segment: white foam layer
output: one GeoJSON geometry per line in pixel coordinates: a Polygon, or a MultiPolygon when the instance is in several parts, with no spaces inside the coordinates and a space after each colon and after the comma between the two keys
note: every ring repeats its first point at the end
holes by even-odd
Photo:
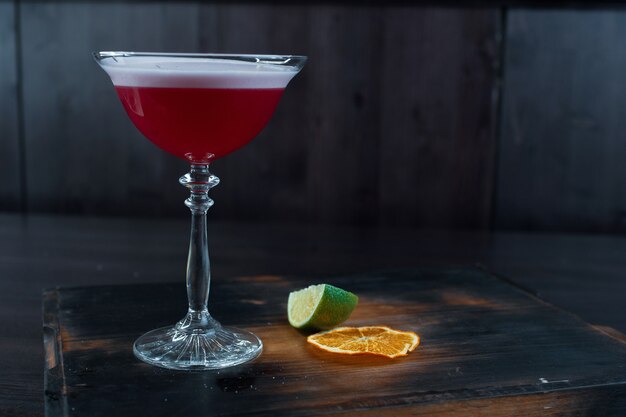
{"type": "Polygon", "coordinates": [[[190,88],[229,88],[234,89],[285,88],[289,82],[298,72],[298,68],[266,63],[256,63],[224,59],[208,58],[163,57],[141,56],[116,56],[104,59],[100,63],[116,86],[143,87],[190,88]]]}

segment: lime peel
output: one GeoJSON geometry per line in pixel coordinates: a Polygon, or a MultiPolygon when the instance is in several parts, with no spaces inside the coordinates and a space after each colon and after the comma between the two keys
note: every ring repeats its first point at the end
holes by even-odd
{"type": "Polygon", "coordinates": [[[328,284],[320,284],[316,285],[312,285],[304,289],[290,293],[288,301],[288,318],[291,325],[296,328],[307,330],[318,330],[329,329],[334,327],[348,319],[358,302],[358,297],[354,294],[350,292],[328,284]]]}

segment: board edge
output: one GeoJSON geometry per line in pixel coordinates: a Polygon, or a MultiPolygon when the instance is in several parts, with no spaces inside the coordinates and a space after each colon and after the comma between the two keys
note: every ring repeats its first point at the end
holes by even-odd
{"type": "Polygon", "coordinates": [[[59,319],[58,315],[59,311],[59,288],[43,290],[43,336],[44,358],[44,395],[45,417],[63,417],[67,416],[67,401],[62,349],[62,342],[59,319]]]}

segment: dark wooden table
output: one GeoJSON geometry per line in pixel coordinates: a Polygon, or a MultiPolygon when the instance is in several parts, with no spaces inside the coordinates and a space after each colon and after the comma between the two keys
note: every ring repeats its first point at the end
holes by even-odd
{"type": "MultiPolygon", "coordinates": [[[[626,288],[626,238],[607,236],[419,231],[396,229],[362,229],[294,225],[218,223],[210,225],[211,251],[215,281],[234,276],[266,274],[330,275],[400,267],[445,266],[481,263],[496,273],[505,275],[558,306],[576,313],[591,323],[607,325],[626,333],[626,308],[622,302],[626,288]]],[[[43,414],[43,361],[41,307],[41,289],[57,286],[95,285],[146,282],[183,281],[188,229],[187,221],[75,218],[3,215],[0,219],[0,416],[30,416],[43,414]]]]}

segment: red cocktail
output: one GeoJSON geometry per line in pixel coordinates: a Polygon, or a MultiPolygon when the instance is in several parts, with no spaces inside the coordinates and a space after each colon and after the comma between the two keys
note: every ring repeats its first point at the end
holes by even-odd
{"type": "Polygon", "coordinates": [[[192,222],[189,255],[187,266],[187,290],[189,306],[187,315],[175,325],[152,330],[135,341],[133,349],[136,356],[147,363],[171,369],[190,370],[216,369],[236,365],[253,359],[260,354],[263,346],[259,338],[245,330],[223,326],[210,315],[207,308],[210,279],[206,224],[206,213],[213,203],[207,192],[220,181],[209,172],[209,163],[243,146],[254,138],[266,125],[273,113],[286,86],[304,65],[306,58],[297,56],[192,54],[162,54],[115,52],[94,53],[96,60],[111,78],[123,106],[136,127],[151,141],[162,149],[191,163],[191,171],[180,179],[181,184],[190,189],[191,195],[185,202],[192,212],[192,222]]]}
{"type": "Polygon", "coordinates": [[[221,56],[133,56],[116,56],[116,60],[102,61],[103,67],[111,77],[120,98],[129,116],[138,129],[150,140],[165,151],[195,163],[208,162],[207,156],[214,160],[235,150],[252,140],[266,125],[273,113],[285,87],[298,71],[299,67],[277,63],[268,58],[239,60],[221,56]]]}
{"type": "Polygon", "coordinates": [[[227,88],[172,88],[115,86],[126,111],[137,128],[158,147],[181,158],[196,162],[209,161],[208,156],[213,154],[213,161],[247,144],[265,127],[281,97],[283,89],[279,88],[262,89],[258,88],[243,89],[227,88]]]}

